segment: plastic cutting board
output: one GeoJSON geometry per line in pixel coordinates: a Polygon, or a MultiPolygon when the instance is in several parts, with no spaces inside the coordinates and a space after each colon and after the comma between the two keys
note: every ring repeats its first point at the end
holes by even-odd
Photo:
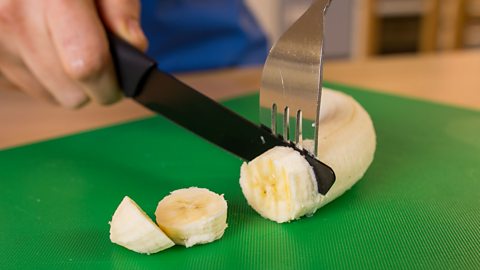
{"type": "MultiPolygon", "coordinates": [[[[263,219],[248,206],[242,195],[238,184],[240,160],[185,131],[159,116],[21,147],[0,151],[0,268],[51,269],[349,269],[480,269],[480,112],[370,92],[329,83],[329,86],[344,91],[358,100],[372,116],[378,136],[378,146],[374,162],[362,180],[340,198],[320,210],[312,217],[281,225],[263,219]],[[228,228],[220,241],[187,249],[179,246],[150,256],[135,253],[110,243],[108,221],[124,195],[129,195],[152,217],[158,201],[172,190],[191,186],[205,187],[224,194],[229,203],[228,228]]],[[[258,95],[252,95],[225,102],[227,106],[251,119],[257,118],[258,95]]]]}

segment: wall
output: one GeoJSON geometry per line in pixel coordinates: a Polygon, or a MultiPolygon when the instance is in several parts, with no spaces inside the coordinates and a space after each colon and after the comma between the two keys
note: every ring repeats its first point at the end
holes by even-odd
{"type": "MultiPolygon", "coordinates": [[[[327,18],[325,26],[325,58],[349,58],[352,54],[352,36],[354,25],[353,21],[354,19],[353,8],[356,0],[334,0],[331,5],[327,13],[327,18]]],[[[308,8],[311,2],[310,0],[246,0],[247,3],[267,34],[271,43],[278,39],[283,32],[308,8]]]]}

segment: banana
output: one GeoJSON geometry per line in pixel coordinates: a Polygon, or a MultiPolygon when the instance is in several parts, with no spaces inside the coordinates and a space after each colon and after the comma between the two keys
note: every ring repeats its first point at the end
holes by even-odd
{"type": "MultiPolygon", "coordinates": [[[[376,144],[376,137],[374,127],[369,115],[354,99],[343,93],[323,88],[319,125],[318,158],[323,162],[331,166],[336,175],[336,181],[325,197],[317,192],[317,185],[313,171],[306,160],[296,151],[287,147],[276,147],[269,150],[248,163],[242,163],[240,177],[240,185],[243,193],[249,205],[263,217],[281,223],[297,219],[305,215],[312,215],[318,209],[341,195],[355,184],[363,175],[373,160],[376,144]]],[[[303,143],[303,147],[312,151],[315,142],[306,139],[303,143]]]]}
{"type": "Polygon", "coordinates": [[[227,204],[222,195],[219,195],[204,188],[191,187],[189,188],[176,190],[161,200],[158,205],[155,214],[157,223],[160,227],[175,243],[189,247],[198,244],[208,243],[216,240],[222,237],[227,226],[226,220],[227,216],[227,204]]]}
{"type": "Polygon", "coordinates": [[[136,252],[150,254],[158,252],[173,246],[174,242],[165,235],[160,229],[145,213],[134,201],[127,196],[126,195],[116,210],[110,222],[110,240],[114,243],[136,252]]]}

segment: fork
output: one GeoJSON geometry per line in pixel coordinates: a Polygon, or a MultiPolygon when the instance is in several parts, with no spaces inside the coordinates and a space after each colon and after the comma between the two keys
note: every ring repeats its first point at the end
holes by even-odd
{"type": "Polygon", "coordinates": [[[290,126],[291,119],[295,119],[295,127],[294,131],[295,141],[298,148],[303,149],[303,138],[313,138],[314,142],[313,155],[318,156],[318,132],[322,85],[322,65],[324,26],[325,15],[331,0],[315,0],[303,15],[279,38],[270,51],[263,69],[260,92],[260,120],[263,125],[270,128],[271,132],[282,136],[286,141],[290,141],[293,136],[290,126]]]}

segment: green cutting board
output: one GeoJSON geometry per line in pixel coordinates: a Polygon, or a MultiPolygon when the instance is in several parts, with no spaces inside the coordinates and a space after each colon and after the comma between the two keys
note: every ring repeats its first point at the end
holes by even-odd
{"type": "MultiPolygon", "coordinates": [[[[480,269],[480,112],[370,92],[338,85],[328,84],[355,97],[371,115],[377,131],[378,145],[374,161],[362,180],[340,198],[320,210],[312,217],[285,224],[279,224],[263,219],[248,206],[238,184],[240,160],[185,131],[159,116],[26,146],[0,151],[0,269],[21,268],[33,269],[102,268],[129,269],[410,269],[480,269]],[[186,248],[178,246],[150,256],[135,253],[110,243],[108,222],[123,196],[128,195],[152,216],[159,200],[173,190],[191,186],[205,187],[225,196],[228,202],[228,227],[222,239],[210,244],[186,248]]],[[[227,106],[251,119],[257,118],[258,95],[252,95],[225,102],[227,106]]]]}

